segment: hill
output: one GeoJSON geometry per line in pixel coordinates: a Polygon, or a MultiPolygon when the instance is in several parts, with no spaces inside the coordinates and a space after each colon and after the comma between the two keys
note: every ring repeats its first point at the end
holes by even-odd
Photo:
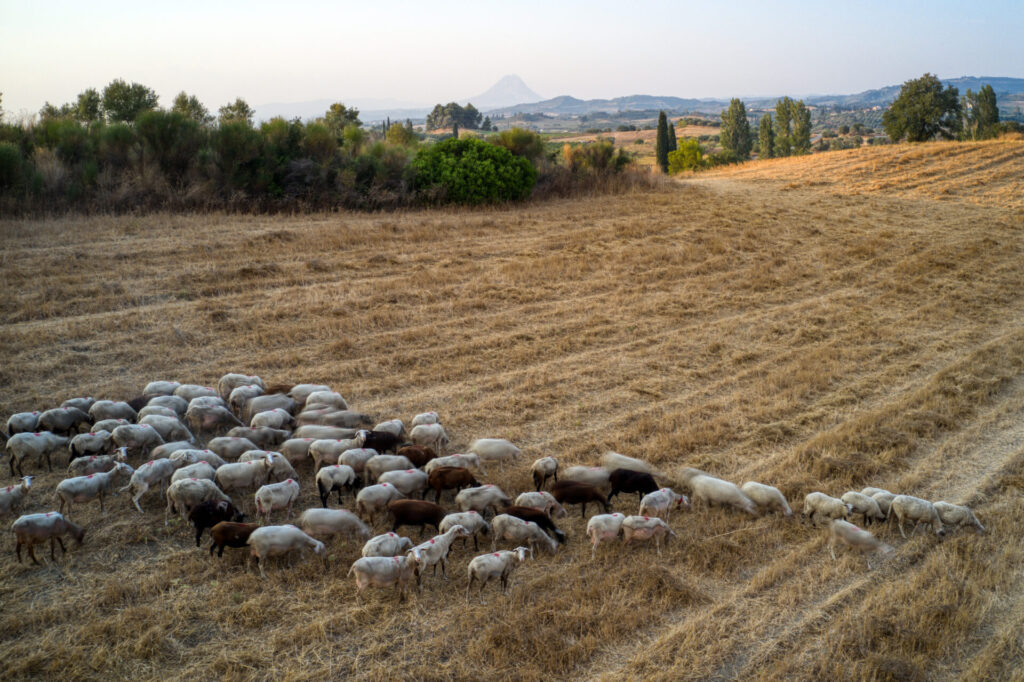
{"type": "MultiPolygon", "coordinates": [[[[123,495],[75,508],[74,517],[88,528],[85,544],[41,568],[15,562],[10,535],[0,570],[0,675],[5,679],[279,679],[370,678],[1011,679],[1024,665],[1024,546],[1019,542],[1024,493],[1024,292],[1020,284],[1022,210],[986,189],[993,173],[1018,174],[1024,143],[998,142],[867,149],[755,164],[669,183],[659,190],[501,208],[296,216],[134,215],[0,221],[5,296],[0,299],[0,414],[48,407],[76,394],[130,399],[149,380],[171,378],[208,384],[232,369],[258,373],[270,382],[322,381],[340,390],[355,408],[383,418],[439,410],[457,452],[477,437],[506,437],[523,447],[524,459],[483,479],[513,493],[529,489],[532,458],[555,454],[564,465],[591,463],[606,449],[646,458],[673,478],[682,466],[696,466],[737,482],[757,480],[778,486],[797,510],[810,489],[836,494],[869,485],[972,505],[988,532],[918,533],[905,540],[894,527],[870,527],[896,550],[870,572],[863,559],[839,548],[833,562],[824,529],[780,517],[753,518],[720,506],[673,513],[677,536],[660,557],[647,547],[601,546],[594,562],[578,510],[557,521],[570,538],[554,557],[540,552],[515,573],[509,597],[489,584],[486,605],[464,599],[471,548],[454,547],[447,582],[427,574],[422,594],[401,605],[389,591],[358,598],[347,568],[360,551],[357,543],[332,544],[328,560],[269,561],[267,581],[246,570],[242,550],[212,559],[175,520],[165,528],[160,494],[148,492],[140,515],[123,495]],[[931,183],[955,175],[962,187],[947,194],[931,183]],[[871,184],[867,160],[894,185],[871,184]]],[[[57,456],[52,474],[33,461],[25,466],[37,477],[26,512],[47,511],[65,459],[57,456]]],[[[302,468],[300,509],[319,505],[309,468],[302,468]]],[[[635,513],[635,495],[616,499],[615,512],[635,513]]],[[[252,494],[235,496],[252,511],[252,494]]]]}
{"type": "Polygon", "coordinates": [[[467,102],[474,104],[477,109],[483,111],[513,105],[518,103],[539,101],[541,97],[531,90],[518,75],[507,75],[502,78],[494,85],[486,91],[474,97],[468,98],[467,102]]]}

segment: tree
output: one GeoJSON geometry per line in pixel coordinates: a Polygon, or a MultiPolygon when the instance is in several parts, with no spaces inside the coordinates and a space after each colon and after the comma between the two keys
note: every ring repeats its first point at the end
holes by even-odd
{"type": "Polygon", "coordinates": [[[961,128],[961,113],[958,89],[950,85],[944,89],[940,80],[928,72],[920,78],[910,80],[904,83],[897,98],[883,114],[882,123],[889,138],[895,143],[905,138],[910,142],[921,142],[936,138],[953,139],[961,128]]]}
{"type": "Polygon", "coordinates": [[[527,159],[513,155],[508,149],[473,138],[460,139],[450,138],[436,144],[423,147],[419,150],[412,164],[415,174],[417,189],[443,201],[472,204],[525,199],[529,196],[536,180],[536,171],[527,159]]]}
{"type": "Polygon", "coordinates": [[[791,102],[791,115],[793,122],[793,130],[791,140],[793,154],[806,154],[810,152],[811,122],[811,117],[810,112],[802,100],[791,102]]]}
{"type": "Polygon", "coordinates": [[[472,104],[468,104],[464,108],[453,101],[446,105],[436,104],[426,119],[426,128],[430,130],[450,128],[457,122],[461,128],[474,130],[480,128],[482,117],[480,113],[472,104]]]}
{"type": "Polygon", "coordinates": [[[544,139],[537,133],[517,127],[504,130],[490,139],[493,144],[504,147],[517,156],[526,158],[536,165],[538,161],[544,157],[545,153],[544,139]]]}
{"type": "Polygon", "coordinates": [[[668,173],[668,163],[669,143],[667,117],[664,111],[660,111],[658,119],[656,138],[656,161],[663,173],[668,173]]]}
{"type": "Polygon", "coordinates": [[[200,102],[196,96],[189,96],[185,91],[181,91],[175,98],[170,111],[180,114],[186,118],[195,122],[201,125],[208,125],[214,121],[214,117],[210,114],[208,109],[200,102]]]}
{"type": "Polygon", "coordinates": [[[75,117],[80,121],[87,123],[101,120],[103,115],[101,94],[94,88],[89,88],[78,94],[75,109],[75,117]]]}
{"type": "Polygon", "coordinates": [[[452,125],[452,137],[458,139],[459,135],[459,125],[457,121],[455,121],[452,125]]]}
{"type": "Polygon", "coordinates": [[[66,103],[58,107],[46,101],[40,110],[39,115],[41,120],[46,120],[66,118],[72,118],[76,112],[73,104],[66,103]]]}
{"type": "Polygon", "coordinates": [[[789,156],[792,152],[791,125],[791,117],[792,101],[788,96],[777,100],[776,109],[776,114],[774,124],[775,140],[774,153],[776,157],[784,157],[789,156]]]}
{"type": "Polygon", "coordinates": [[[770,113],[766,112],[762,117],[759,124],[758,140],[759,150],[759,158],[765,159],[772,158],[774,154],[775,135],[772,123],[772,118],[770,113]]]}
{"type": "Polygon", "coordinates": [[[417,138],[411,128],[397,122],[390,125],[387,130],[385,137],[388,142],[394,144],[402,146],[408,145],[416,142],[417,138]]]}
{"type": "Polygon", "coordinates": [[[359,110],[354,107],[348,108],[342,103],[338,102],[330,105],[323,118],[329,129],[337,136],[342,136],[345,128],[351,125],[357,126],[363,126],[359,118],[359,110]]]}
{"type": "Polygon", "coordinates": [[[704,156],[704,151],[697,140],[693,138],[688,138],[683,141],[678,150],[669,153],[668,157],[669,161],[669,173],[674,174],[685,171],[706,168],[708,164],[704,156]]]}
{"type": "Polygon", "coordinates": [[[239,97],[234,102],[227,104],[219,108],[218,115],[220,125],[231,122],[243,122],[251,127],[253,124],[254,111],[243,98],[239,97]]]}
{"type": "Polygon", "coordinates": [[[678,147],[675,129],[675,124],[669,120],[668,125],[668,151],[671,152],[676,151],[678,147]]]}
{"type": "Polygon", "coordinates": [[[481,125],[481,129],[485,131],[492,131],[492,125],[491,120],[489,116],[485,116],[481,125]]]}
{"type": "Polygon", "coordinates": [[[733,153],[737,159],[742,160],[749,159],[753,141],[748,120],[743,102],[736,98],[732,98],[728,110],[722,113],[722,126],[720,136],[720,142],[724,151],[733,153]]]}
{"type": "Polygon", "coordinates": [[[156,109],[159,97],[153,90],[141,84],[134,82],[130,84],[121,79],[115,79],[104,88],[102,96],[102,108],[108,120],[112,122],[133,122],[142,112],[156,109]]]}
{"type": "Polygon", "coordinates": [[[978,140],[987,139],[997,135],[999,130],[999,115],[996,95],[990,84],[984,84],[977,94],[968,89],[965,97],[961,99],[961,105],[963,120],[964,138],[978,140]]]}

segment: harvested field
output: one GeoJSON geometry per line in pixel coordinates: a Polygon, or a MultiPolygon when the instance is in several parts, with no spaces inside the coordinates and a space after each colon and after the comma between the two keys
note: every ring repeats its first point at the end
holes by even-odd
{"type": "MultiPolygon", "coordinates": [[[[489,589],[487,605],[464,601],[470,549],[453,551],[448,584],[428,574],[424,593],[401,605],[390,592],[369,593],[360,604],[347,569],[360,550],[354,543],[331,545],[329,561],[270,562],[266,582],[246,568],[241,550],[212,561],[180,524],[163,527],[163,501],[150,492],[140,516],[125,497],[76,507],[75,518],[88,528],[84,545],[42,568],[16,564],[10,533],[0,563],[0,675],[4,680],[63,677],[79,679],[582,678],[1024,679],[1024,548],[1019,541],[1024,500],[1024,222],[1019,187],[1024,142],[877,147],[759,163],[703,175],[655,191],[499,209],[283,217],[151,215],[0,222],[0,415],[53,406],[76,394],[130,399],[154,378],[209,383],[230,370],[257,373],[270,383],[325,382],[344,394],[354,408],[385,418],[437,409],[458,453],[477,437],[506,437],[523,448],[525,459],[486,478],[512,494],[531,488],[529,463],[552,454],[565,464],[592,463],[607,449],[650,460],[669,473],[693,465],[734,481],[758,480],[779,487],[797,511],[811,489],[835,494],[869,485],[972,506],[989,532],[901,538],[895,527],[878,531],[897,553],[873,571],[847,551],[829,559],[826,530],[775,517],[755,519],[719,507],[672,515],[678,537],[659,559],[651,548],[602,547],[593,563],[578,510],[560,522],[570,542],[554,556],[541,554],[518,570],[508,599],[489,589]]],[[[51,473],[39,472],[26,511],[48,511],[64,457],[51,473]]],[[[308,469],[300,472],[303,508],[320,504],[308,469]]],[[[636,496],[621,495],[615,510],[635,514],[636,496]]]]}

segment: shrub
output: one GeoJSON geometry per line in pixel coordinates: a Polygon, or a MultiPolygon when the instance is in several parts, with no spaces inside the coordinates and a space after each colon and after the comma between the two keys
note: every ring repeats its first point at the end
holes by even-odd
{"type": "Polygon", "coordinates": [[[682,141],[677,150],[669,153],[668,158],[669,174],[676,174],[684,171],[699,170],[708,167],[709,161],[705,158],[703,149],[697,140],[692,138],[689,138],[682,141]]]}
{"type": "Polygon", "coordinates": [[[413,161],[416,187],[421,192],[434,195],[448,202],[472,204],[525,199],[530,193],[536,180],[536,171],[527,159],[515,156],[508,149],[475,139],[460,139],[452,138],[420,150],[413,161]]]}
{"type": "Polygon", "coordinates": [[[205,141],[202,129],[199,123],[181,113],[170,111],[154,110],[141,113],[136,120],[136,131],[160,169],[172,183],[181,183],[205,141]]]}
{"type": "Polygon", "coordinates": [[[21,186],[25,178],[24,167],[25,165],[17,146],[9,142],[0,142],[0,190],[7,191],[15,189],[21,186]]]}
{"type": "Polygon", "coordinates": [[[507,149],[514,155],[525,158],[535,165],[545,154],[545,148],[543,139],[538,133],[517,127],[505,130],[490,138],[491,143],[507,149]]]}

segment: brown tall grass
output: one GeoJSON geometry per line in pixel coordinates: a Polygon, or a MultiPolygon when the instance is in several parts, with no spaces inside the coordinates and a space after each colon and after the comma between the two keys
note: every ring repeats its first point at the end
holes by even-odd
{"type": "MultiPolygon", "coordinates": [[[[428,575],[424,594],[399,605],[391,594],[372,594],[359,605],[346,570],[359,551],[355,543],[332,544],[327,562],[270,562],[267,581],[245,572],[242,552],[212,561],[179,523],[163,528],[161,499],[144,497],[144,517],[118,496],[103,515],[91,504],[75,511],[88,530],[84,546],[41,568],[0,560],[0,668],[3,678],[286,678],[668,678],[1021,679],[1024,566],[1019,520],[1024,510],[1024,289],[1020,285],[1024,224],[1012,187],[1024,144],[994,143],[868,149],[752,164],[653,190],[503,209],[276,217],[148,215],[1,222],[0,414],[48,407],[76,394],[130,398],[153,378],[208,382],[231,370],[256,372],[272,383],[318,381],[337,387],[357,408],[385,418],[438,409],[458,451],[479,436],[507,437],[522,446],[527,460],[487,478],[513,493],[529,488],[529,460],[552,453],[567,463],[590,463],[606,448],[649,459],[671,473],[685,465],[780,486],[796,508],[813,488],[836,494],[868,484],[973,506],[989,532],[903,538],[892,528],[877,530],[898,552],[870,573],[859,556],[828,557],[823,530],[778,518],[752,519],[715,507],[672,517],[679,536],[660,559],[648,549],[604,548],[592,563],[578,512],[561,523],[571,540],[556,556],[539,555],[516,573],[512,595],[465,603],[465,565],[473,551],[455,548],[448,583],[428,575]],[[960,179],[948,195],[933,185],[946,176],[960,179]],[[865,168],[894,170],[888,186],[865,168]]],[[[43,473],[37,479],[27,511],[47,511],[61,473],[43,473]]],[[[309,470],[300,472],[304,507],[318,505],[309,470]]],[[[636,497],[622,496],[615,509],[635,511],[636,497]]]]}

